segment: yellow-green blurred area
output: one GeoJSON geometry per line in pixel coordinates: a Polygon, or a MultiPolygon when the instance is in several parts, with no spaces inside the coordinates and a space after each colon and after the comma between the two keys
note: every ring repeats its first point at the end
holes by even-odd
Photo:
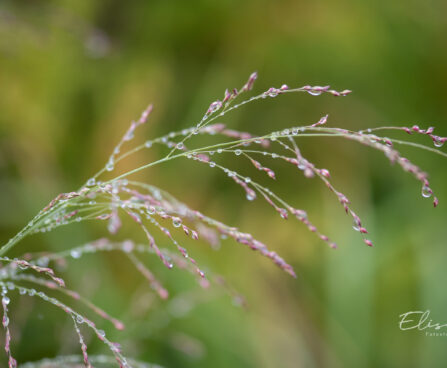
{"type": "MultiPolygon", "coordinates": [[[[195,125],[213,100],[223,97],[224,88],[242,87],[252,70],[259,71],[255,94],[273,86],[331,85],[334,89],[355,91],[343,99],[327,95],[290,94],[249,104],[221,120],[232,128],[262,134],[301,124],[310,124],[329,114],[328,125],[356,129],[387,125],[434,127],[439,135],[447,135],[446,91],[447,85],[447,2],[441,0],[419,1],[319,1],[84,1],[0,1],[0,221],[2,245],[57,194],[77,189],[102,166],[128,126],[151,101],[155,107],[148,124],[139,131],[132,144],[195,125]]],[[[432,186],[441,202],[435,210],[430,199],[422,198],[420,185],[412,176],[391,164],[380,152],[340,138],[296,138],[304,155],[318,166],[331,170],[333,184],[351,199],[353,209],[361,216],[376,247],[366,247],[337,200],[318,179],[306,179],[294,166],[268,159],[261,161],[278,173],[275,182],[255,170],[245,159],[233,155],[214,158],[224,165],[261,181],[297,207],[308,210],[311,221],[340,245],[334,251],[294,219],[284,220],[263,200],[248,202],[242,189],[220,171],[183,158],[145,171],[134,177],[165,189],[193,208],[252,234],[293,265],[299,277],[294,280],[267,259],[227,239],[216,252],[203,241],[191,241],[178,231],[177,237],[202,268],[224,276],[228,283],[246,297],[248,309],[238,308],[218,286],[204,291],[187,272],[166,269],[156,257],[141,257],[171,293],[168,301],[160,301],[131,263],[120,253],[99,254],[68,261],[68,268],[60,272],[69,286],[127,324],[123,333],[75,303],[70,303],[95,321],[112,341],[121,341],[125,355],[171,367],[445,367],[447,363],[447,337],[427,337],[424,331],[400,331],[398,324],[400,313],[430,310],[433,321],[447,324],[446,264],[447,214],[447,159],[415,148],[398,147],[404,155],[430,173],[432,186]]],[[[62,354],[81,353],[72,321],[63,312],[34,298],[15,295],[10,304],[12,351],[19,363],[62,354]]],[[[105,222],[64,226],[50,233],[31,236],[16,245],[9,256],[18,256],[26,252],[65,250],[107,235],[105,222]]],[[[167,150],[156,146],[124,161],[115,170],[120,173],[161,157],[167,150]]],[[[146,241],[138,226],[128,221],[113,240],[146,241]]],[[[82,329],[91,355],[108,351],[86,328],[82,329]]],[[[434,147],[429,138],[389,132],[389,136],[409,139],[434,147]]],[[[160,246],[173,246],[154,231],[160,246]]],[[[6,356],[2,356],[0,366],[6,366],[6,356]]]]}

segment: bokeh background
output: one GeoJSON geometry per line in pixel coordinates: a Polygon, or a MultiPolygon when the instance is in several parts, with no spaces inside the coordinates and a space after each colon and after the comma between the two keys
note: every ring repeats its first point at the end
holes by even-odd
{"type": "MultiPolygon", "coordinates": [[[[446,91],[447,81],[447,3],[441,0],[419,1],[322,1],[81,1],[0,1],[0,223],[2,244],[58,193],[76,189],[105,162],[111,149],[130,123],[152,101],[156,107],[149,123],[136,139],[140,141],[192,125],[226,88],[240,87],[254,69],[261,75],[254,90],[262,91],[271,86],[327,85],[355,91],[348,97],[289,95],[248,106],[224,119],[229,126],[258,134],[315,121],[328,112],[330,125],[358,129],[386,124],[436,126],[440,135],[447,135],[446,91]]],[[[138,273],[118,254],[103,254],[72,262],[63,274],[70,286],[128,324],[126,332],[116,332],[107,322],[97,321],[113,341],[120,341],[129,356],[170,367],[445,367],[447,363],[446,337],[428,337],[421,331],[399,331],[399,315],[411,310],[430,310],[434,321],[447,323],[446,263],[447,161],[434,153],[404,148],[402,152],[431,173],[432,184],[441,201],[437,209],[420,195],[420,184],[388,162],[381,154],[351,142],[321,139],[301,140],[302,152],[320,167],[330,168],[334,184],[347,194],[370,231],[375,248],[366,248],[336,199],[315,179],[306,179],[285,164],[268,162],[277,171],[278,181],[270,186],[298,207],[307,209],[315,224],[339,243],[339,250],[331,250],[297,222],[283,220],[263,201],[246,202],[242,191],[219,172],[188,161],[176,161],[143,173],[140,178],[164,188],[191,206],[253,234],[274,249],[295,267],[299,278],[291,279],[268,261],[231,241],[224,241],[217,252],[202,242],[184,242],[199,263],[226,277],[226,281],[246,297],[248,308],[237,308],[221,290],[201,290],[189,275],[160,267],[154,258],[146,260],[173,295],[167,302],[159,302],[138,273]]],[[[80,352],[71,322],[62,313],[32,298],[17,297],[11,304],[13,351],[19,362],[80,352]]],[[[104,224],[78,224],[43,235],[33,236],[19,244],[12,254],[43,250],[63,250],[106,235],[104,224]]],[[[154,149],[125,162],[118,170],[125,170],[160,156],[164,151],[154,149]]],[[[144,240],[137,227],[128,224],[115,238],[144,240]]],[[[247,164],[230,157],[221,159],[225,165],[256,175],[247,164]]],[[[86,331],[90,354],[105,352],[104,347],[86,331]]],[[[415,139],[431,146],[428,139],[415,139]]]]}

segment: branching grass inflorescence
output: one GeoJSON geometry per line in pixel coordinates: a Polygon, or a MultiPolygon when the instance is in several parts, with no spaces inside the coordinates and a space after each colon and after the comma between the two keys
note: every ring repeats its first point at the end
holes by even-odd
{"type": "Polygon", "coordinates": [[[132,141],[138,128],[146,123],[152,110],[151,104],[138,120],[133,122],[111,154],[105,166],[76,191],[60,194],[36,215],[22,230],[0,249],[0,284],[4,314],[3,320],[6,336],[5,348],[10,368],[18,366],[10,347],[11,338],[8,315],[9,295],[13,292],[40,298],[67,313],[72,319],[79,339],[82,355],[74,357],[57,357],[53,360],[24,364],[28,367],[51,366],[64,363],[67,367],[83,363],[86,367],[110,363],[110,357],[89,356],[82,332],[82,328],[90,328],[99,339],[105,343],[121,367],[149,367],[149,365],[128,360],[122,354],[118,345],[108,340],[104,331],[97,329],[93,322],[56,298],[47,295],[43,290],[48,289],[57,291],[84,305],[101,317],[109,321],[118,329],[124,329],[124,324],[75,292],[65,287],[64,281],[55,275],[50,265],[70,257],[76,259],[90,253],[105,251],[121,251],[162,299],[168,298],[168,291],[139,257],[142,252],[156,255],[167,268],[176,267],[187,270],[196,276],[200,285],[206,288],[212,282],[225,287],[233,297],[242,300],[240,296],[225,284],[221,277],[204,272],[178,240],[178,230],[196,241],[200,236],[214,246],[220,237],[231,238],[270,259],[284,271],[295,277],[294,269],[276,253],[251,235],[190,208],[164,190],[149,184],[130,180],[132,174],[175,159],[189,159],[224,172],[231,180],[242,188],[248,201],[263,198],[283,219],[294,217],[333,249],[338,246],[311,223],[305,210],[296,208],[264,185],[239,172],[231,170],[220,163],[219,157],[227,153],[243,160],[265,174],[268,179],[276,179],[275,171],[262,163],[264,157],[282,160],[295,167],[307,178],[319,178],[335,196],[347,214],[352,217],[354,230],[358,231],[367,246],[374,245],[366,236],[368,231],[352,208],[349,199],[332,184],[330,172],[324,168],[318,168],[302,154],[297,141],[303,138],[336,137],[354,141],[382,152],[392,164],[396,164],[416,178],[421,184],[423,197],[433,197],[434,207],[438,205],[426,173],[399,153],[395,146],[409,145],[447,156],[440,148],[447,139],[433,134],[434,128],[422,129],[418,127],[386,127],[357,131],[327,127],[328,115],[308,126],[296,126],[258,136],[228,128],[216,120],[236,109],[256,100],[275,97],[288,93],[304,92],[316,96],[326,93],[335,96],[346,96],[352,91],[346,90],[339,92],[327,86],[306,86],[293,89],[284,84],[279,88],[271,88],[260,94],[241,101],[241,97],[252,89],[258,74],[253,73],[242,88],[225,91],[223,99],[212,102],[201,120],[193,127],[159,137],[127,150],[126,146],[132,141]],[[90,220],[106,221],[108,230],[112,235],[118,232],[125,217],[137,224],[147,239],[147,244],[136,244],[131,240],[116,243],[104,238],[60,253],[26,254],[21,259],[9,259],[5,254],[27,235],[50,231],[58,227],[90,220]],[[105,173],[113,173],[118,163],[139,151],[150,149],[154,144],[168,147],[167,153],[162,157],[107,180],[102,179],[105,173]],[[408,141],[378,136],[376,131],[401,130],[407,133],[426,135],[434,142],[435,148],[408,141]],[[220,138],[212,145],[192,147],[196,135],[205,135],[220,138]],[[163,237],[170,248],[160,247],[163,237]],[[27,287],[23,283],[34,285],[38,289],[27,287]]]}

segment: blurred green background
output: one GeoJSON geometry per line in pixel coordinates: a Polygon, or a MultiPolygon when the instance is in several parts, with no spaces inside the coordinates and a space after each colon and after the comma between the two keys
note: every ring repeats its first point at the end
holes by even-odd
{"type": "MultiPolygon", "coordinates": [[[[421,1],[265,1],[14,1],[0,0],[0,225],[3,244],[58,193],[74,190],[101,167],[128,124],[152,101],[156,107],[149,123],[140,133],[139,141],[191,126],[226,88],[240,87],[254,69],[260,72],[256,92],[284,83],[293,86],[329,84],[337,89],[350,89],[355,92],[347,98],[294,94],[249,105],[224,119],[231,127],[259,134],[300,124],[312,123],[328,112],[330,125],[358,129],[386,124],[436,126],[439,134],[446,136],[447,37],[447,2],[439,0],[421,1]]],[[[370,231],[376,247],[366,248],[333,195],[317,179],[306,179],[285,164],[268,162],[277,171],[278,181],[270,186],[298,207],[307,209],[314,223],[340,245],[338,251],[331,250],[297,222],[283,220],[263,201],[246,202],[240,188],[219,172],[190,162],[175,161],[144,173],[140,178],[164,188],[193,207],[252,234],[275,250],[295,267],[299,279],[291,279],[267,260],[228,240],[217,253],[201,242],[184,243],[199,263],[225,276],[228,282],[246,297],[249,309],[238,308],[218,289],[204,291],[185,273],[163,269],[153,258],[146,260],[173,295],[167,302],[158,302],[142,277],[118,254],[103,254],[72,262],[63,274],[69,285],[129,325],[125,332],[115,332],[108,323],[96,320],[113,341],[121,341],[127,355],[168,367],[446,367],[447,361],[446,337],[427,337],[423,332],[398,330],[399,315],[411,310],[431,310],[434,321],[447,323],[446,263],[447,163],[442,157],[414,149],[401,149],[405,155],[431,173],[432,185],[441,200],[437,209],[420,195],[420,185],[411,176],[390,165],[381,154],[351,142],[323,139],[301,140],[303,154],[332,173],[334,185],[348,195],[370,231]]],[[[19,362],[80,352],[71,322],[60,312],[34,299],[21,297],[10,303],[14,354],[19,362]]],[[[18,255],[28,251],[68,249],[106,234],[105,224],[76,225],[28,238],[13,250],[18,255]]],[[[125,162],[120,171],[154,159],[164,152],[152,150],[125,162]]],[[[132,238],[144,241],[139,229],[129,224],[114,239],[132,238]]],[[[256,175],[248,165],[229,156],[221,161],[232,168],[256,175]]],[[[90,354],[106,351],[103,346],[86,331],[90,354]]],[[[414,140],[431,145],[427,138],[414,140]]]]}

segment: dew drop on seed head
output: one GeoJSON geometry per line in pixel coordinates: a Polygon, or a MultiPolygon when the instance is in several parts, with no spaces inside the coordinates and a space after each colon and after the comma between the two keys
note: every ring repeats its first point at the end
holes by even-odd
{"type": "Polygon", "coordinates": [[[97,181],[93,178],[90,178],[87,182],[87,186],[94,186],[96,182],[97,181]]]}
{"type": "Polygon", "coordinates": [[[151,206],[149,206],[148,211],[148,213],[152,215],[156,213],[156,211],[155,207],[151,206]]]}
{"type": "Polygon", "coordinates": [[[149,141],[146,141],[144,145],[145,145],[146,148],[148,148],[152,147],[152,141],[148,140],[149,141]]]}
{"type": "Polygon", "coordinates": [[[426,198],[427,198],[431,197],[432,193],[432,191],[429,186],[425,185],[423,185],[422,190],[421,192],[423,197],[426,198]]]}
{"type": "Polygon", "coordinates": [[[244,179],[245,183],[247,183],[247,184],[251,182],[251,178],[247,177],[244,179]]]}
{"type": "Polygon", "coordinates": [[[8,305],[10,302],[10,298],[7,296],[3,296],[2,301],[3,304],[8,305]]]}
{"type": "Polygon", "coordinates": [[[216,166],[216,163],[212,161],[210,161],[209,164],[210,167],[212,168],[216,166]]]}
{"type": "Polygon", "coordinates": [[[436,137],[434,140],[434,146],[438,148],[442,147],[444,143],[444,142],[440,137],[436,137]]]}
{"type": "Polygon", "coordinates": [[[218,154],[219,152],[219,154],[223,152],[223,150],[222,149],[218,149],[217,152],[218,154]]]}
{"type": "Polygon", "coordinates": [[[307,91],[310,95],[317,96],[318,96],[322,94],[322,91],[314,90],[309,90],[307,91]]]}
{"type": "Polygon", "coordinates": [[[246,197],[248,199],[246,200],[253,201],[255,198],[256,200],[256,194],[252,193],[247,193],[246,197]]]}
{"type": "Polygon", "coordinates": [[[235,155],[239,156],[240,154],[241,156],[242,152],[240,149],[236,149],[238,150],[235,150],[235,155]]]}
{"type": "Polygon", "coordinates": [[[84,323],[84,318],[82,316],[78,315],[76,318],[76,322],[79,324],[80,324],[84,323]]]}
{"type": "Polygon", "coordinates": [[[182,150],[184,148],[184,144],[181,142],[179,143],[177,143],[176,147],[178,150],[182,150]]]}
{"type": "Polygon", "coordinates": [[[181,226],[182,224],[182,222],[180,218],[173,218],[172,220],[173,226],[177,228],[181,226]]]}

